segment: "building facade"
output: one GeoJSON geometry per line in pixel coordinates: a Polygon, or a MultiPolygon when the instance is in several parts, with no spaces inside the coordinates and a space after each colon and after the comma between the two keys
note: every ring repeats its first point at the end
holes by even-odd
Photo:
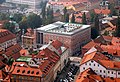
{"type": "Polygon", "coordinates": [[[18,44],[17,43],[17,39],[15,35],[9,31],[5,29],[0,29],[0,54],[5,54],[8,58],[13,57],[15,59],[19,57],[20,55],[19,51],[21,50],[21,46],[18,44]]]}
{"type": "Polygon", "coordinates": [[[109,58],[99,52],[94,51],[96,52],[92,52],[88,54],[87,54],[84,56],[80,66],[80,73],[84,71],[89,68],[90,68],[98,75],[102,76],[103,78],[107,77],[120,78],[120,65],[119,67],[120,62],[116,61],[118,62],[110,60],[109,58]]]}
{"type": "Polygon", "coordinates": [[[22,47],[25,48],[30,48],[34,47],[34,39],[35,41],[34,31],[30,28],[28,28],[26,33],[21,36],[22,40],[22,47]]]}
{"type": "Polygon", "coordinates": [[[28,5],[29,7],[34,9],[35,8],[36,9],[37,7],[38,9],[41,2],[42,1],[46,1],[48,0],[6,0],[6,2],[18,4],[28,5]]]}
{"type": "Polygon", "coordinates": [[[76,53],[76,52],[80,51],[81,46],[85,44],[91,40],[91,29],[90,25],[75,24],[73,23],[67,23],[59,22],[59,21],[52,24],[47,25],[36,29],[36,44],[37,46],[41,46],[41,45],[49,43],[49,41],[54,40],[58,40],[64,44],[69,47],[70,51],[70,53],[71,55],[76,53]]]}

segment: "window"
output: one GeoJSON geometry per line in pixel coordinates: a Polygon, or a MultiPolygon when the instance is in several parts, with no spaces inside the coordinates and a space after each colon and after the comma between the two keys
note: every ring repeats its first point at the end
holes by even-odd
{"type": "Polygon", "coordinates": [[[108,73],[110,73],[109,70],[108,73]]]}
{"type": "Polygon", "coordinates": [[[91,66],[91,63],[88,64],[91,66]]]}
{"type": "Polygon", "coordinates": [[[83,70],[85,70],[85,67],[83,67],[83,70]]]}
{"type": "Polygon", "coordinates": [[[25,73],[25,70],[23,70],[22,73],[25,73]]]}
{"type": "Polygon", "coordinates": [[[99,68],[99,63],[98,66],[99,68]]]}
{"type": "Polygon", "coordinates": [[[95,64],[94,65],[95,67],[95,64]]]}
{"type": "Polygon", "coordinates": [[[105,74],[105,69],[104,72],[105,74]]]}
{"type": "Polygon", "coordinates": [[[87,65],[87,63],[84,64],[87,65]]]}
{"type": "Polygon", "coordinates": [[[102,72],[102,70],[99,71],[102,72]]]}
{"type": "Polygon", "coordinates": [[[91,63],[93,63],[93,60],[91,60],[91,63]]]}
{"type": "Polygon", "coordinates": [[[113,70],[111,73],[113,74],[113,70]]]}
{"type": "Polygon", "coordinates": [[[118,75],[120,75],[120,72],[118,72],[118,75]]]}

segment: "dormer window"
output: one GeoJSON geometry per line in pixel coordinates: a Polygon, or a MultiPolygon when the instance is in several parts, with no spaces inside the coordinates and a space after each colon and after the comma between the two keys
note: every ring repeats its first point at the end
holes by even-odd
{"type": "Polygon", "coordinates": [[[27,73],[28,75],[30,73],[30,69],[27,73]]]}
{"type": "Polygon", "coordinates": [[[25,73],[25,70],[23,70],[22,73],[25,73]]]}
{"type": "Polygon", "coordinates": [[[20,69],[18,69],[17,72],[18,74],[20,71],[20,69]]]}
{"type": "Polygon", "coordinates": [[[38,73],[40,72],[36,72],[36,75],[40,74],[38,73]]]}
{"type": "Polygon", "coordinates": [[[31,74],[34,74],[34,71],[32,71],[31,74]]]}

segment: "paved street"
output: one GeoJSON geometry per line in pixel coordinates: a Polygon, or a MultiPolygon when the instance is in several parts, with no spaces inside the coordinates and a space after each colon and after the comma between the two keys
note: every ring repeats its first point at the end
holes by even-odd
{"type": "MultiPolygon", "coordinates": [[[[60,74],[59,74],[54,82],[63,82],[65,81],[60,81],[60,79],[65,79],[68,73],[69,71],[70,73],[70,68],[74,66],[69,64],[71,63],[68,64],[68,65],[64,67],[60,74]]],[[[74,78],[74,80],[76,76],[77,75],[72,75],[75,76],[74,78]]],[[[73,81],[67,81],[70,82],[75,82],[73,81]]],[[[67,82],[66,80],[65,82],[67,82]]]]}

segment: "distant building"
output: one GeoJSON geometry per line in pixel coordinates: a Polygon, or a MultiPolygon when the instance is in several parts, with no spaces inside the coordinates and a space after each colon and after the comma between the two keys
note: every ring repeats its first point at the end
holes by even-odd
{"type": "Polygon", "coordinates": [[[48,1],[46,0],[6,0],[6,2],[17,4],[20,4],[27,5],[31,8],[35,9],[39,8],[41,1],[48,1]]]}
{"type": "Polygon", "coordinates": [[[71,55],[76,53],[76,52],[80,51],[81,46],[85,44],[91,40],[91,29],[90,25],[86,25],[71,23],[58,22],[60,21],[56,22],[52,24],[47,25],[36,29],[36,45],[39,46],[43,46],[41,45],[49,43],[49,41],[54,40],[58,40],[62,42],[64,44],[69,47],[70,51],[70,53],[71,55]]]}
{"type": "Polygon", "coordinates": [[[54,82],[54,81],[56,77],[67,63],[68,59],[68,48],[60,42],[56,40],[51,42],[46,46],[41,47],[40,53],[39,51],[38,54],[31,57],[26,56],[22,56],[15,61],[17,62],[14,62],[11,68],[11,80],[12,82],[16,81],[29,82],[54,82]]]}
{"type": "Polygon", "coordinates": [[[16,59],[20,56],[19,52],[21,49],[21,48],[19,44],[17,44],[17,39],[15,35],[9,31],[5,29],[0,29],[0,54],[4,54],[8,57],[11,58],[11,57],[15,59],[16,59]]]}
{"type": "Polygon", "coordinates": [[[34,47],[35,38],[34,34],[34,30],[33,30],[30,28],[28,28],[26,33],[21,36],[22,38],[22,46],[25,48],[30,48],[34,47]]]}
{"type": "Polygon", "coordinates": [[[120,61],[120,45],[119,47],[120,43],[120,38],[116,37],[106,36],[99,36],[99,37],[85,45],[85,46],[82,47],[82,56],[84,54],[93,47],[100,47],[98,48],[104,50],[107,55],[112,56],[112,60],[116,61],[120,61]]]}
{"type": "Polygon", "coordinates": [[[95,51],[90,53],[89,53],[84,56],[81,62],[80,67],[80,73],[84,71],[89,68],[91,68],[96,74],[101,76],[105,78],[106,77],[120,78],[120,65],[119,67],[120,62],[116,61],[110,60],[111,59],[107,57],[103,54],[99,52],[95,51]]]}
{"type": "Polygon", "coordinates": [[[99,75],[96,74],[93,70],[89,68],[90,69],[87,69],[78,75],[78,76],[75,82],[115,82],[113,81],[117,82],[120,82],[120,78],[116,78],[108,77],[104,78],[99,75]]]}

